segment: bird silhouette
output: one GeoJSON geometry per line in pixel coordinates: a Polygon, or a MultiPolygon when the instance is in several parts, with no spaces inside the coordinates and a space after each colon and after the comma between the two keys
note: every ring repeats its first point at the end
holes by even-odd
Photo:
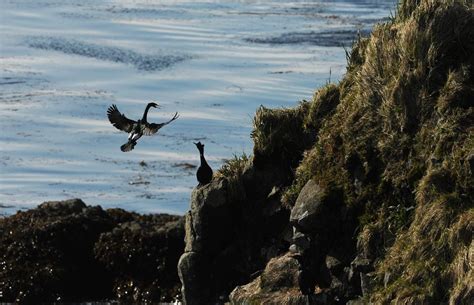
{"type": "Polygon", "coordinates": [[[205,145],[200,142],[196,143],[194,143],[198,149],[200,153],[200,159],[201,163],[198,169],[196,174],[199,185],[205,185],[209,183],[212,180],[213,172],[211,168],[208,164],[204,156],[204,146],[205,145]]]}
{"type": "Polygon", "coordinates": [[[148,112],[151,107],[159,108],[159,104],[153,102],[152,103],[148,103],[143,114],[142,118],[137,121],[132,120],[127,118],[124,114],[120,113],[120,112],[115,104],[109,107],[107,111],[107,115],[109,120],[113,126],[122,131],[129,133],[128,142],[121,146],[121,151],[126,152],[133,150],[138,141],[143,135],[150,136],[158,132],[159,129],[175,120],[179,117],[178,112],[175,113],[172,119],[166,122],[162,123],[149,123],[147,120],[147,116],[148,112]]]}

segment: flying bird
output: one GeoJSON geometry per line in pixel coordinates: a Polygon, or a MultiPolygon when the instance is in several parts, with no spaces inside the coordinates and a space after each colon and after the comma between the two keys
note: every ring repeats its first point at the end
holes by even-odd
{"type": "Polygon", "coordinates": [[[159,104],[152,102],[147,105],[143,114],[142,118],[137,121],[132,120],[127,118],[124,114],[120,113],[116,105],[114,104],[108,108],[107,113],[108,118],[112,125],[118,129],[125,132],[129,133],[128,142],[121,146],[121,151],[126,152],[133,150],[138,141],[143,135],[150,136],[158,132],[159,129],[175,120],[179,117],[178,112],[175,113],[172,119],[166,122],[162,123],[149,123],[147,120],[147,116],[148,112],[151,107],[155,108],[159,108],[159,104]]]}
{"type": "Polygon", "coordinates": [[[204,156],[204,146],[205,145],[200,142],[196,143],[194,143],[198,149],[200,154],[200,159],[201,163],[199,168],[198,169],[196,174],[199,185],[205,185],[207,184],[212,180],[213,172],[211,168],[208,164],[204,156]]]}

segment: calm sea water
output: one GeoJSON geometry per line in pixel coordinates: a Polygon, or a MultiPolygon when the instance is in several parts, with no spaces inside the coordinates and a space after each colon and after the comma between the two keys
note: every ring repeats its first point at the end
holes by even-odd
{"type": "Polygon", "coordinates": [[[375,23],[388,17],[395,9],[395,1],[223,1],[23,0],[1,0],[0,9],[0,214],[7,215],[21,209],[27,209],[47,200],[60,200],[79,197],[89,204],[123,208],[144,213],[162,212],[182,214],[188,209],[190,192],[196,184],[195,173],[200,157],[193,141],[203,141],[210,166],[217,170],[224,160],[243,153],[251,153],[252,145],[250,135],[253,114],[259,105],[270,107],[293,107],[299,100],[311,98],[314,89],[329,81],[338,81],[345,72],[345,51],[358,32],[367,33],[375,23]],[[113,103],[130,118],[138,119],[149,101],[158,101],[163,108],[150,110],[149,121],[160,122],[170,119],[175,110],[181,114],[179,119],[161,130],[157,136],[143,138],[132,152],[122,153],[119,148],[126,140],[127,135],[118,131],[107,122],[106,108],[113,103]]]}

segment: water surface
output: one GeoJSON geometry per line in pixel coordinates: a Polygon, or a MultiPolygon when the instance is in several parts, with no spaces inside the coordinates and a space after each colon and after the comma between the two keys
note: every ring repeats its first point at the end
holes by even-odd
{"type": "Polygon", "coordinates": [[[313,90],[327,82],[339,80],[345,71],[345,50],[358,33],[367,33],[375,22],[387,18],[394,9],[394,0],[366,1],[129,1],[121,0],[87,1],[55,0],[2,0],[0,16],[0,214],[10,214],[19,209],[31,208],[44,201],[79,197],[89,204],[123,208],[145,213],[160,212],[182,214],[188,209],[190,192],[196,184],[195,171],[200,159],[192,141],[204,142],[209,164],[216,170],[226,158],[245,153],[250,154],[252,146],[250,136],[252,117],[257,107],[262,104],[268,107],[293,107],[299,100],[311,98],[313,90]],[[130,118],[138,119],[149,101],[158,101],[163,108],[150,110],[149,121],[160,122],[170,119],[176,110],[181,114],[179,119],[161,130],[157,136],[143,138],[132,152],[122,153],[119,148],[126,140],[126,134],[118,131],[106,120],[106,108],[113,103],[130,118]]]}

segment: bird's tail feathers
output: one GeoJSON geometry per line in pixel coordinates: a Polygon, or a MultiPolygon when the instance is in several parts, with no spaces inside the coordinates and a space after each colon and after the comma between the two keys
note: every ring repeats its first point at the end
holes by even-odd
{"type": "Polygon", "coordinates": [[[135,141],[129,140],[129,141],[121,146],[121,151],[123,152],[127,152],[133,150],[137,142],[135,141]]]}

